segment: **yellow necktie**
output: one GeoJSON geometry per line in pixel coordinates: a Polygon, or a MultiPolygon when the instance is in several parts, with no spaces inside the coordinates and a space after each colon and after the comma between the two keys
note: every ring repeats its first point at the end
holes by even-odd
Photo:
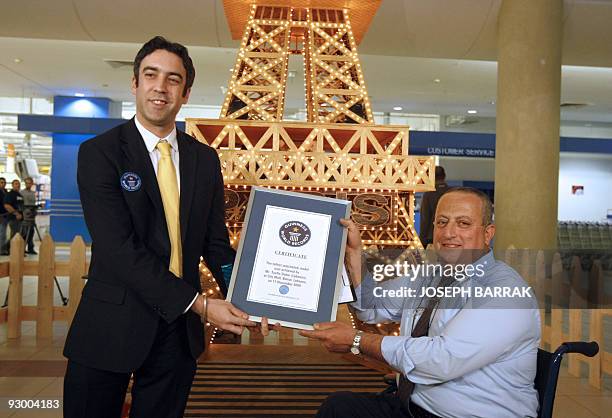
{"type": "Polygon", "coordinates": [[[158,162],[157,178],[163,204],[171,246],[171,254],[169,270],[178,277],[182,277],[182,254],[180,228],[179,207],[179,195],[175,168],[171,156],[171,145],[164,140],[158,142],[156,146],[160,153],[161,157],[158,162]]]}

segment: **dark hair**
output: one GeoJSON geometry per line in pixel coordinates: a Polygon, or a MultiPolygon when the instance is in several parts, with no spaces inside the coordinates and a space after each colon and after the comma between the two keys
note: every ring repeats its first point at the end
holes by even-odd
{"type": "Polygon", "coordinates": [[[452,187],[447,190],[442,196],[452,193],[464,193],[471,194],[477,196],[481,200],[482,204],[482,211],[483,219],[482,217],[483,226],[487,226],[493,223],[493,206],[491,201],[488,195],[482,191],[478,189],[471,187],[452,187]]]}
{"type": "Polygon", "coordinates": [[[138,85],[140,65],[144,58],[157,50],[165,50],[174,54],[181,58],[184,67],[186,71],[186,83],[183,92],[183,98],[187,93],[188,89],[192,87],[195,77],[195,69],[192,60],[189,55],[186,47],[181,44],[168,41],[163,36],[156,36],[144,44],[138,52],[134,60],[133,71],[137,86],[138,85]]]}
{"type": "Polygon", "coordinates": [[[0,177],[0,180],[4,180],[6,183],[6,178],[2,177],[0,177]]]}
{"type": "Polygon", "coordinates": [[[444,181],[446,177],[445,169],[441,166],[436,166],[435,169],[435,180],[438,181],[444,181]]]}

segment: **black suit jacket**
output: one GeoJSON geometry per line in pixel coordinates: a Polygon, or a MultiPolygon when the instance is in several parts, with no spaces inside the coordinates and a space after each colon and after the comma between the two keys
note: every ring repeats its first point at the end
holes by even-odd
{"type": "MultiPolygon", "coordinates": [[[[77,178],[85,220],[92,238],[92,254],[88,280],[67,337],[64,355],[72,360],[91,367],[118,372],[131,372],[143,363],[153,344],[160,317],[169,323],[180,317],[197,292],[201,290],[198,267],[201,255],[225,291],[220,266],[233,263],[235,253],[230,246],[224,219],[223,181],[216,151],[179,131],[177,137],[180,159],[180,216],[183,259],[183,278],[179,279],[168,270],[171,249],[162,202],[154,169],[144,142],[132,120],[81,144],[79,149],[77,178]],[[137,174],[142,181],[139,190],[128,191],[121,184],[121,177],[128,172],[137,174]]],[[[184,316],[191,353],[195,359],[202,353],[204,346],[203,326],[197,314],[189,310],[184,316]]]]}

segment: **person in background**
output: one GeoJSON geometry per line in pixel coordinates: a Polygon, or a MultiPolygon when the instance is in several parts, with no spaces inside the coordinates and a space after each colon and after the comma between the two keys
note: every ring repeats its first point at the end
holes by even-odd
{"type": "Polygon", "coordinates": [[[8,224],[11,229],[10,237],[6,245],[6,253],[10,253],[10,241],[17,233],[21,231],[21,225],[23,218],[23,197],[20,192],[21,184],[19,180],[16,179],[11,182],[12,188],[4,197],[4,207],[8,214],[8,224]]]}
{"type": "Polygon", "coordinates": [[[28,235],[24,237],[27,243],[27,247],[26,254],[36,255],[33,239],[34,237],[34,232],[36,227],[35,220],[37,213],[37,206],[36,188],[33,180],[30,176],[24,179],[25,187],[21,192],[23,199],[24,209],[23,213],[24,217],[23,222],[23,234],[28,235]]]}
{"type": "Polygon", "coordinates": [[[420,239],[424,247],[426,247],[433,242],[433,233],[434,227],[433,223],[436,210],[437,204],[442,194],[448,190],[448,186],[445,181],[446,177],[445,171],[442,166],[436,166],[435,171],[435,191],[425,192],[421,200],[420,213],[420,239]]]}
{"type": "Polygon", "coordinates": [[[4,177],[0,177],[0,255],[8,255],[8,251],[5,247],[7,239],[6,238],[6,229],[8,221],[8,213],[4,205],[4,200],[6,193],[6,180],[4,177]]]}

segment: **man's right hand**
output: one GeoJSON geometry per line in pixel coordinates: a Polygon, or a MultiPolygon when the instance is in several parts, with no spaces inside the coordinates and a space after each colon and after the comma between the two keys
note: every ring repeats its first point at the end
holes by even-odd
{"type": "MultiPolygon", "coordinates": [[[[207,321],[218,328],[229,331],[238,335],[242,334],[244,327],[255,326],[255,322],[248,320],[248,315],[225,300],[219,299],[208,298],[207,303],[207,321]]],[[[199,296],[192,308],[194,310],[199,314],[203,306],[202,296],[199,296]]]]}

